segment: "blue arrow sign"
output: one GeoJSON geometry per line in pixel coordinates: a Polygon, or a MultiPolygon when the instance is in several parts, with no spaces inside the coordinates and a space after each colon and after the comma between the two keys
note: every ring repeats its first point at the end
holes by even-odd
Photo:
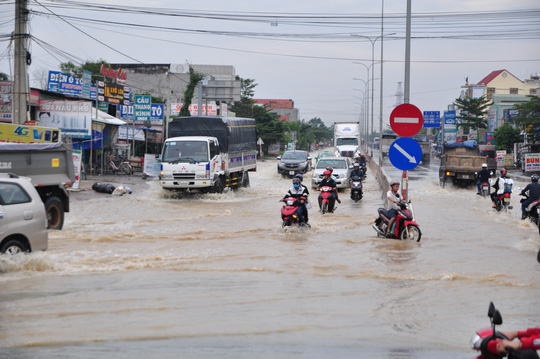
{"type": "Polygon", "coordinates": [[[422,151],[421,147],[417,141],[411,138],[407,137],[402,137],[395,140],[390,147],[389,152],[389,158],[391,162],[397,169],[405,171],[410,170],[414,168],[418,165],[422,158],[422,151]]]}

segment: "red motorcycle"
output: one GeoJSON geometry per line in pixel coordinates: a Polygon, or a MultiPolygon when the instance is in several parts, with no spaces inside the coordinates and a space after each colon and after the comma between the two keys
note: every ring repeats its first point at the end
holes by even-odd
{"type": "Polygon", "coordinates": [[[297,199],[293,197],[288,197],[284,199],[285,203],[281,209],[282,227],[283,228],[287,226],[298,225],[298,217],[297,213],[298,207],[297,199]]]}
{"type": "Polygon", "coordinates": [[[321,213],[324,214],[328,212],[333,212],[333,207],[331,210],[330,206],[330,202],[329,198],[332,193],[333,192],[332,187],[326,186],[320,187],[321,193],[319,196],[321,200],[320,205],[321,213]]]}
{"type": "Polygon", "coordinates": [[[422,233],[421,232],[418,224],[414,220],[414,216],[410,206],[410,201],[401,201],[399,205],[400,209],[397,212],[397,216],[392,228],[389,236],[386,235],[390,219],[388,212],[385,208],[379,208],[378,211],[379,216],[372,227],[377,233],[377,236],[392,238],[403,240],[420,241],[422,233]]]}

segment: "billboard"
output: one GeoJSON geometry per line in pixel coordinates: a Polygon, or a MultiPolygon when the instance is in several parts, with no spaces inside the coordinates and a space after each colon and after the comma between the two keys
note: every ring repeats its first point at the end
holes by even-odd
{"type": "Polygon", "coordinates": [[[12,82],[8,81],[1,81],[0,84],[0,122],[7,122],[12,123],[12,82]]]}
{"type": "Polygon", "coordinates": [[[102,81],[98,81],[98,101],[102,102],[106,102],[111,104],[122,105],[130,105],[130,88],[112,83],[102,81]]]}
{"type": "Polygon", "coordinates": [[[61,137],[59,129],[49,128],[34,126],[10,124],[0,124],[0,142],[7,143],[55,143],[59,142],[61,137]]]}
{"type": "Polygon", "coordinates": [[[69,101],[47,100],[40,100],[38,110],[38,124],[41,126],[61,129],[63,136],[70,136],[75,139],[84,139],[91,138],[92,112],[92,103],[87,101],[69,101]]]}
{"type": "MultiPolygon", "coordinates": [[[[55,92],[70,96],[83,98],[83,82],[77,78],[73,76],[56,71],[49,71],[49,74],[47,87],[47,91],[55,92]]],[[[96,97],[96,86],[90,86],[90,99],[95,101],[96,97]]]]}

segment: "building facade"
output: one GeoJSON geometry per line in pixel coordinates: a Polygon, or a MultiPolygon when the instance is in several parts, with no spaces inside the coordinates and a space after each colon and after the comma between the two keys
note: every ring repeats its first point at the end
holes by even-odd
{"type": "Polygon", "coordinates": [[[299,110],[294,107],[294,101],[290,99],[253,99],[256,105],[263,106],[267,108],[269,112],[275,115],[279,116],[279,120],[286,122],[295,122],[299,121],[299,110]]]}

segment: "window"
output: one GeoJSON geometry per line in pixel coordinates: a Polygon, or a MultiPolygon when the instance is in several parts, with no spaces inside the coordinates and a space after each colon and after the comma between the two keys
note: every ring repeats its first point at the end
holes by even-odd
{"type": "Polygon", "coordinates": [[[510,94],[518,94],[518,88],[510,88],[510,94]]]}
{"type": "Polygon", "coordinates": [[[495,93],[495,88],[492,87],[488,87],[487,90],[487,97],[488,99],[492,99],[492,97],[495,93]]]}
{"type": "Polygon", "coordinates": [[[534,89],[530,89],[530,95],[536,95],[537,94],[537,90],[535,87],[534,89]]]}
{"type": "Polygon", "coordinates": [[[210,144],[210,158],[212,159],[219,154],[219,148],[216,144],[215,142],[211,141],[210,144]]]}
{"type": "Polygon", "coordinates": [[[18,185],[14,183],[0,183],[0,199],[3,205],[9,205],[23,203],[31,202],[30,196],[25,192],[23,188],[18,185]]]}

